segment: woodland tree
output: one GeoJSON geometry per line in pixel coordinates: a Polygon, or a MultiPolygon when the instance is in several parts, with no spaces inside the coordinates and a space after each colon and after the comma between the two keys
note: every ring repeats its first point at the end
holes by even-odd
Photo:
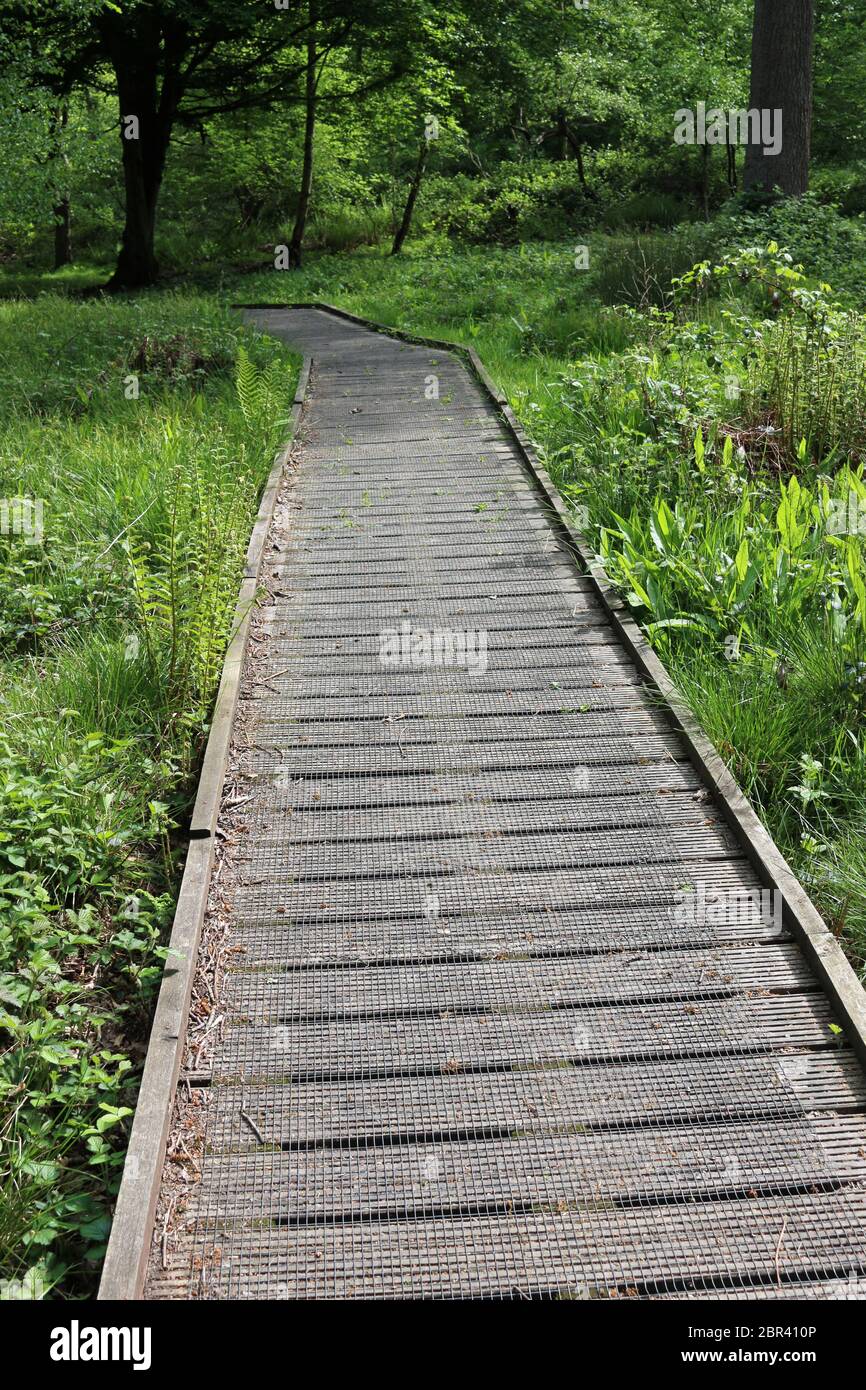
{"type": "Polygon", "coordinates": [[[746,189],[770,192],[777,186],[786,195],[800,195],[808,189],[812,114],[812,66],[814,35],[814,0],[755,0],[752,45],[750,108],[762,111],[781,111],[782,129],[781,151],[776,155],[767,154],[761,142],[753,141],[747,146],[744,179],[746,189]]]}

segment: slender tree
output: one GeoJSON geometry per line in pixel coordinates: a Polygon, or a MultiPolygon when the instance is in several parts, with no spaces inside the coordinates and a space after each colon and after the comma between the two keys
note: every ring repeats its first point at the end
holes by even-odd
{"type": "Polygon", "coordinates": [[[410,230],[415,206],[427,166],[430,149],[430,141],[426,132],[421,142],[418,158],[415,166],[401,220],[392,245],[391,255],[399,254],[410,230]]]}
{"type": "Polygon", "coordinates": [[[296,269],[301,267],[303,242],[310,203],[312,188],[315,132],[317,115],[318,89],[326,56],[320,65],[317,39],[316,12],[314,2],[310,0],[308,12],[309,26],[306,43],[305,82],[305,113],[302,169],[295,220],[288,250],[290,268],[296,269]]]}
{"type": "Polygon", "coordinates": [[[763,112],[782,112],[781,148],[776,155],[766,153],[766,145],[752,137],[746,151],[744,185],[746,189],[769,192],[778,187],[785,195],[800,195],[808,189],[812,114],[812,62],[814,38],[814,0],[755,0],[752,45],[750,108],[763,112]]]}
{"type": "MultiPolygon", "coordinates": [[[[467,0],[452,0],[445,10],[432,12],[423,0],[419,0],[413,16],[409,0],[399,0],[402,24],[411,19],[408,52],[402,55],[406,65],[398,76],[412,79],[396,93],[389,89],[385,102],[390,112],[395,150],[402,151],[406,125],[412,128],[413,150],[418,119],[423,111],[425,132],[417,158],[401,220],[391,252],[397,255],[409,233],[416,202],[429,158],[430,140],[438,137],[438,119],[434,119],[435,136],[427,119],[432,111],[446,113],[455,87],[452,61],[468,46],[470,33],[474,33],[467,0]]],[[[321,0],[307,0],[309,28],[306,51],[304,150],[295,223],[288,250],[290,268],[301,265],[303,237],[311,200],[316,125],[320,115],[326,120],[350,104],[356,117],[362,109],[367,127],[376,120],[376,102],[372,100],[391,79],[376,76],[376,65],[359,52],[342,54],[342,64],[333,62],[325,80],[325,70],[339,47],[321,17],[321,0]],[[354,70],[355,81],[346,87],[347,70],[354,70]],[[361,108],[358,98],[370,98],[361,108]]]]}
{"type": "Polygon", "coordinates": [[[68,100],[64,100],[52,113],[50,157],[54,168],[61,172],[55,183],[55,202],[53,207],[54,223],[54,269],[60,269],[72,262],[72,214],[69,190],[69,159],[63,146],[63,133],[68,123],[69,113],[68,100]]]}

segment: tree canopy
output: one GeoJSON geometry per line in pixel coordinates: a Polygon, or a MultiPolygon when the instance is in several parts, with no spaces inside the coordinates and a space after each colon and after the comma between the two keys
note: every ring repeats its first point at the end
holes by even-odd
{"type": "Polygon", "coordinates": [[[355,224],[357,236],[391,235],[398,250],[413,229],[512,240],[528,220],[574,230],[589,218],[641,207],[650,222],[704,215],[747,185],[765,192],[801,193],[811,178],[840,192],[855,211],[865,183],[866,127],[859,98],[864,74],[864,14],[852,0],[795,0],[802,24],[790,45],[794,68],[782,61],[778,10],[763,0],[723,0],[708,10],[686,0],[490,1],[483,10],[462,0],[437,7],[420,0],[122,0],[11,0],[3,27],[0,126],[13,155],[0,175],[0,235],[17,245],[53,236],[58,259],[85,239],[114,261],[112,289],[152,283],[163,267],[191,264],[215,239],[261,256],[264,242],[289,244],[294,265],[305,246],[355,224]],[[743,108],[785,105],[785,154],[766,157],[734,140],[676,141],[676,112],[743,108]]]}

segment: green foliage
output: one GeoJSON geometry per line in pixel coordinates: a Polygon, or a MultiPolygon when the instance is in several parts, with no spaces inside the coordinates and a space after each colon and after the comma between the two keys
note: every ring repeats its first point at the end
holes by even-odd
{"type": "Polygon", "coordinates": [[[715,229],[703,223],[684,224],[671,232],[633,238],[620,238],[610,244],[606,254],[597,256],[593,279],[593,285],[603,302],[610,304],[629,304],[644,308],[652,306],[667,308],[673,303],[675,280],[686,272],[715,245],[717,239],[715,229]]]}
{"type": "Polygon", "coordinates": [[[728,255],[712,267],[706,260],[674,282],[680,296],[733,287],[736,298],[723,312],[731,337],[745,343],[742,372],[746,381],[743,413],[747,424],[763,426],[765,459],[769,450],[781,451],[781,465],[792,464],[800,452],[829,468],[836,459],[862,459],[866,450],[866,330],[862,316],[839,308],[827,284],[811,282],[788,253],[772,242],[766,247],[749,247],[728,255]],[[741,303],[747,291],[747,306],[741,303]]]}
{"type": "Polygon", "coordinates": [[[506,245],[540,239],[558,240],[568,235],[571,228],[577,233],[595,222],[597,214],[576,176],[573,164],[535,161],[502,161],[488,176],[433,175],[425,183],[419,209],[419,224],[434,233],[441,233],[469,243],[492,241],[506,245]]]}
{"type": "Polygon", "coordinates": [[[283,364],[276,358],[261,368],[257,368],[245,347],[241,344],[238,349],[235,380],[238,397],[246,425],[249,429],[263,431],[266,438],[271,437],[277,425],[285,422],[285,416],[280,417],[286,406],[286,382],[283,364]]]}
{"type": "MultiPolygon", "coordinates": [[[[772,641],[781,623],[791,632],[808,622],[824,619],[826,642],[845,642],[858,654],[866,623],[863,558],[854,538],[841,539],[828,531],[827,522],[837,514],[828,487],[821,499],[800,485],[795,474],[781,485],[778,498],[765,491],[718,456],[699,463],[700,476],[712,469],[713,481],[726,474],[729,508],[700,506],[700,490],[681,477],[680,497],[672,505],[658,496],[645,515],[634,510],[627,520],[619,516],[601,531],[600,548],[607,567],[645,623],[649,635],[669,647],[672,629],[680,641],[685,628],[716,642],[720,655],[739,655],[738,647],[773,655],[772,641]]],[[[839,500],[845,505],[852,481],[866,497],[860,478],[844,476],[837,481],[839,500]]]]}
{"type": "Polygon", "coordinates": [[[716,247],[766,246],[774,242],[787,248],[794,263],[801,265],[808,276],[814,280],[831,282],[837,295],[855,303],[862,302],[864,291],[863,263],[866,256],[866,220],[860,216],[853,217],[842,215],[835,203],[813,192],[801,198],[780,200],[759,211],[749,211],[735,201],[724,210],[716,225],[716,247]]]}

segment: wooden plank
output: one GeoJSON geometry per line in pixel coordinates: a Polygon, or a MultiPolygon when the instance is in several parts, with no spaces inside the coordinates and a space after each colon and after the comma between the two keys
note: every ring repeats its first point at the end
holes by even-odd
{"type": "Polygon", "coordinates": [[[633,1008],[589,1004],[576,1012],[456,1014],[447,1011],[440,1017],[325,1019],[302,1023],[240,1023],[227,1027],[214,1072],[215,1080],[243,1075],[252,1083],[277,1078],[369,1077],[398,1073],[419,1073],[415,1086],[424,1092],[428,1076],[443,1072],[463,1073],[515,1067],[568,1064],[574,1066],[666,1057],[698,1056],[712,1058],[720,1052],[726,1053],[834,1046],[833,1015],[822,995],[795,995],[749,999],[682,999],[661,1003],[640,1003],[633,1008]]]}
{"type": "Polygon", "coordinates": [[[796,1119],[805,1113],[862,1111],[866,1101],[866,1079],[851,1052],[791,1052],[777,1057],[753,1055],[605,1064],[600,1066],[532,1068],[517,1072],[441,1072],[423,1078],[397,1077],[324,1081],[217,1084],[210,1088],[209,1144],[218,1151],[258,1151],[261,1143],[242,1119],[241,1110],[253,1117],[267,1147],[364,1147],[398,1140],[430,1143],[438,1136],[472,1135],[489,1139],[522,1132],[545,1133],[596,1128],[607,1131],[644,1126],[672,1129],[678,1137],[692,1124],[738,1122],[770,1115],[796,1119]]]}
{"type": "Polygon", "coordinates": [[[796,945],[782,943],[769,946],[701,947],[688,951],[630,951],[583,959],[533,960],[422,965],[411,969],[404,967],[339,968],[275,973],[230,971],[222,998],[232,1018],[289,1023],[297,1018],[427,1014],[455,1011],[522,1013],[530,1010],[579,1008],[601,1000],[623,1002],[668,997],[683,999],[760,990],[769,993],[809,990],[815,984],[796,945]]]}
{"type": "MultiPolygon", "coordinates": [[[[575,780],[573,769],[578,761],[545,768],[512,769],[506,779],[496,772],[462,773],[444,770],[426,775],[369,777],[360,788],[357,779],[335,775],[291,781],[285,788],[261,782],[248,787],[249,804],[267,816],[297,809],[335,813],[386,807],[414,806],[457,807],[465,801],[493,806],[510,806],[518,814],[521,803],[573,800],[578,808],[584,798],[597,804],[610,797],[625,800],[635,796],[664,797],[688,792],[707,817],[715,815],[690,764],[671,760],[654,763],[648,760],[628,766],[611,762],[587,769],[587,776],[575,780]]],[[[374,701],[369,698],[362,707],[365,711],[374,701]]]]}
{"type": "MultiPolygon", "coordinates": [[[[528,738],[517,742],[506,739],[483,741],[455,733],[451,740],[415,745],[394,740],[389,744],[329,748],[326,754],[315,748],[257,744],[250,747],[248,772],[279,779],[318,775],[381,775],[391,772],[405,774],[529,768],[565,764],[572,767],[621,762],[640,766],[644,759],[657,762],[683,755],[677,735],[625,731],[618,737],[574,738],[568,746],[556,738],[528,738]]],[[[339,689],[345,694],[352,678],[337,678],[339,689]]]]}
{"type": "MultiPolygon", "coordinates": [[[[618,951],[669,950],[694,946],[695,928],[687,922],[678,925],[663,908],[540,911],[533,914],[507,911],[473,912],[449,918],[322,922],[289,920],[278,909],[255,924],[234,920],[230,945],[237,968],[280,967],[290,969],[328,965],[459,959],[528,959],[552,955],[562,957],[593,954],[614,954],[618,951]]],[[[762,920],[758,905],[751,911],[746,904],[733,921],[713,926],[712,941],[725,944],[763,944],[787,938],[774,923],[762,920]]]]}
{"type": "Polygon", "coordinates": [[[327,809],[311,803],[263,800],[247,814],[247,825],[255,827],[255,842],[244,841],[238,848],[238,863],[253,860],[258,846],[287,846],[315,843],[335,844],[385,838],[392,844],[426,838],[431,841],[463,835],[490,836],[570,830],[584,833],[659,826],[694,831],[715,823],[712,813],[688,790],[653,796],[653,790],[641,785],[625,796],[621,791],[604,797],[581,794],[541,800],[515,801],[474,798],[449,804],[447,821],[443,823],[442,806],[398,805],[391,807],[356,806],[348,818],[344,808],[327,809]]]}
{"type": "MultiPolygon", "coordinates": [[[[589,652],[599,647],[610,649],[610,634],[602,623],[578,625],[572,642],[527,643],[519,646],[499,642],[483,628],[470,628],[474,640],[468,647],[468,669],[462,673],[461,647],[455,644],[451,629],[440,627],[422,628],[431,633],[444,632],[447,637],[440,637],[442,656],[414,661],[408,651],[405,657],[396,647],[393,660],[381,656],[383,634],[394,632],[399,640],[402,625],[398,614],[389,620],[385,619],[376,638],[365,643],[366,650],[352,650],[348,642],[328,653],[299,643],[295,638],[271,634],[270,646],[273,656],[287,674],[295,674],[301,679],[314,672],[321,676],[350,676],[398,667],[426,670],[429,680],[441,670],[462,674],[469,690],[475,671],[527,669],[544,673],[550,666],[562,671],[587,664],[589,652]],[[483,633],[483,648],[475,638],[475,633],[483,633]]],[[[415,618],[405,630],[408,636],[418,631],[421,626],[415,618]]]]}
{"type": "Polygon", "coordinates": [[[736,846],[730,834],[711,826],[663,826],[659,820],[654,824],[620,829],[565,831],[555,835],[535,834],[484,835],[478,832],[423,842],[385,839],[364,841],[288,844],[279,837],[257,840],[247,855],[239,856],[245,887],[291,883],[299,879],[330,894],[340,880],[358,880],[350,891],[361,894],[365,881],[413,876],[432,877],[476,872],[504,874],[511,870],[589,868],[593,866],[666,863],[731,858],[736,846]]]}
{"type": "Polygon", "coordinates": [[[846,1181],[866,1181],[866,1119],[861,1115],[832,1117],[820,1114],[807,1120],[779,1120],[672,1128],[527,1135],[496,1140],[446,1139],[431,1143],[399,1143],[355,1149],[274,1150],[265,1148],[211,1154],[204,1172],[200,1204],[213,1196],[222,1214],[234,1220],[246,1218],[251,1209],[267,1220],[357,1220],[510,1207],[575,1205],[582,1202],[655,1202],[800,1184],[815,1186],[833,1177],[846,1181]]]}
{"type": "MultiPolygon", "coordinates": [[[[836,1192],[768,1197],[751,1201],[677,1204],[618,1212],[602,1210],[452,1219],[326,1225],[309,1228],[223,1225],[206,1247],[198,1280],[202,1294],[212,1298],[454,1298],[553,1294],[585,1298],[634,1296],[649,1287],[654,1293],[699,1276],[706,1283],[730,1275],[733,1251],[740,1278],[790,1279],[809,1274],[826,1253],[822,1233],[831,1228],[835,1234],[834,1261],[862,1268],[862,1231],[866,1213],[866,1193],[854,1188],[836,1192]]],[[[154,1279],[152,1297],[170,1296],[176,1278],[170,1271],[154,1279]]]]}
{"type": "Polygon", "coordinates": [[[649,864],[564,871],[551,869],[535,873],[456,873],[436,881],[435,890],[418,878],[367,880],[361,889],[350,881],[332,881],[325,890],[323,883],[292,883],[279,887],[239,884],[236,895],[237,918],[250,922],[274,919],[277,907],[289,921],[360,922],[403,915],[414,920],[432,917],[442,921],[471,912],[493,912],[506,895],[511,911],[555,911],[562,908],[653,908],[667,906],[672,923],[676,920],[674,910],[685,904],[685,894],[694,893],[696,901],[729,893],[736,908],[761,887],[746,860],[719,860],[707,865],[696,859],[688,864],[649,864]]]}

